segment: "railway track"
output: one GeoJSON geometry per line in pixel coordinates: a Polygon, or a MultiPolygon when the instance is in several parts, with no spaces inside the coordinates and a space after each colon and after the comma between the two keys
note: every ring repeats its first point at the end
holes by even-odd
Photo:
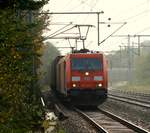
{"type": "Polygon", "coordinates": [[[147,108],[149,109],[150,107],[150,102],[148,101],[143,100],[135,98],[130,98],[132,97],[123,96],[114,94],[110,94],[109,93],[108,98],[123,102],[131,104],[142,107],[147,108]]]}
{"type": "Polygon", "coordinates": [[[81,115],[88,121],[97,129],[99,133],[150,133],[144,129],[142,129],[142,128],[127,121],[107,111],[106,111],[99,109],[88,111],[87,110],[85,111],[75,108],[75,112],[76,111],[81,115]]]}
{"type": "Polygon", "coordinates": [[[117,95],[122,96],[133,98],[138,99],[142,101],[150,101],[150,94],[140,93],[130,92],[126,91],[128,92],[125,91],[117,90],[109,90],[109,94],[117,95]]]}

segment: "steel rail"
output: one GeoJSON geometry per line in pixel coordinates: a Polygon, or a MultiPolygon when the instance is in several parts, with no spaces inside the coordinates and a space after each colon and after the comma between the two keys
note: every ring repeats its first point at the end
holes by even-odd
{"type": "Polygon", "coordinates": [[[127,97],[129,96],[124,96],[113,94],[109,94],[107,95],[112,96],[122,98],[136,101],[142,103],[146,104],[150,104],[150,101],[146,101],[141,99],[131,97],[133,98],[129,97],[131,96],[127,97]]]}
{"type": "Polygon", "coordinates": [[[150,104],[143,103],[136,101],[132,101],[126,98],[121,98],[113,96],[108,95],[108,98],[112,99],[123,102],[128,103],[134,105],[135,105],[146,108],[150,108],[150,104]]]}
{"type": "MultiPolygon", "coordinates": [[[[122,118],[115,115],[107,111],[100,109],[98,109],[99,113],[102,114],[111,119],[115,121],[112,121],[109,122],[112,123],[110,122],[114,123],[117,122],[121,124],[127,128],[127,130],[126,128],[127,132],[131,130],[131,132],[134,131],[132,132],[145,133],[149,133],[148,131],[132,123],[127,121],[127,120],[122,119],[122,118]]],[[[93,119],[91,116],[90,117],[86,111],[86,113],[76,108],[75,107],[75,111],[79,113],[81,115],[87,120],[101,133],[109,133],[109,131],[106,131],[109,129],[110,131],[110,128],[109,128],[106,130],[105,128],[107,128],[107,124],[104,126],[103,127],[95,121],[99,120],[100,122],[104,120],[102,119],[106,119],[106,118],[94,120],[95,119],[98,117],[98,113],[97,116],[93,116],[93,119]]],[[[122,131],[125,129],[121,129],[122,131]]],[[[120,130],[119,128],[118,132],[120,130]]],[[[95,113],[94,111],[93,114],[95,113]]],[[[113,131],[113,128],[112,129],[113,131]]]]}
{"type": "Polygon", "coordinates": [[[85,113],[76,108],[74,108],[75,111],[81,115],[88,121],[101,133],[108,133],[105,129],[96,122],[85,113]]]}
{"type": "Polygon", "coordinates": [[[63,120],[68,119],[69,116],[62,110],[64,109],[61,109],[60,105],[55,103],[54,106],[56,115],[57,115],[60,120],[63,120]]]}
{"type": "Polygon", "coordinates": [[[100,109],[99,108],[100,112],[101,112],[115,120],[120,122],[122,124],[135,131],[139,133],[148,133],[150,132],[146,130],[141,127],[138,126],[120,117],[114,114],[113,114],[110,112],[100,109]]]}
{"type": "Polygon", "coordinates": [[[127,94],[135,96],[143,96],[150,97],[150,92],[149,94],[145,93],[142,93],[129,91],[115,90],[111,90],[110,88],[109,92],[114,93],[127,94]]]}

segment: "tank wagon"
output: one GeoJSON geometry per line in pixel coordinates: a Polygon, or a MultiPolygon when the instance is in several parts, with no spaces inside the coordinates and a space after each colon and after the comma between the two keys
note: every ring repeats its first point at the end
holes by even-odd
{"type": "Polygon", "coordinates": [[[53,62],[51,72],[52,70],[51,87],[52,89],[56,90],[57,93],[61,95],[63,99],[65,99],[69,100],[72,104],[79,105],[92,105],[96,106],[105,101],[107,97],[107,88],[108,84],[107,69],[107,61],[103,53],[72,53],[65,56],[58,56],[53,62]]]}

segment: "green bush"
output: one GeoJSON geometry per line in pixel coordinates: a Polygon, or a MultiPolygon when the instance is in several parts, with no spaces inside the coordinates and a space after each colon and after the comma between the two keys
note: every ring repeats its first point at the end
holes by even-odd
{"type": "Polygon", "coordinates": [[[0,67],[0,132],[5,133],[12,133],[10,132],[16,133],[20,133],[30,131],[35,127],[39,126],[41,124],[43,113],[43,111],[40,100],[40,89],[38,85],[37,86],[38,76],[35,69],[32,68],[36,67],[36,69],[39,65],[39,57],[38,50],[42,47],[41,36],[41,32],[44,26],[44,19],[38,17],[34,19],[34,23],[28,23],[25,19],[25,17],[20,13],[19,19],[16,15],[16,11],[12,9],[0,10],[0,67]]]}

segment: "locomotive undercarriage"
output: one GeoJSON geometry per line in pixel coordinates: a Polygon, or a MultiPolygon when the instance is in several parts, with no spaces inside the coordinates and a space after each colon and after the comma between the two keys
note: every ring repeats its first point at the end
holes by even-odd
{"type": "Polygon", "coordinates": [[[107,96],[107,90],[103,89],[72,89],[68,91],[67,92],[67,93],[72,104],[77,105],[83,105],[92,106],[96,106],[102,103],[106,100],[107,96]]]}

